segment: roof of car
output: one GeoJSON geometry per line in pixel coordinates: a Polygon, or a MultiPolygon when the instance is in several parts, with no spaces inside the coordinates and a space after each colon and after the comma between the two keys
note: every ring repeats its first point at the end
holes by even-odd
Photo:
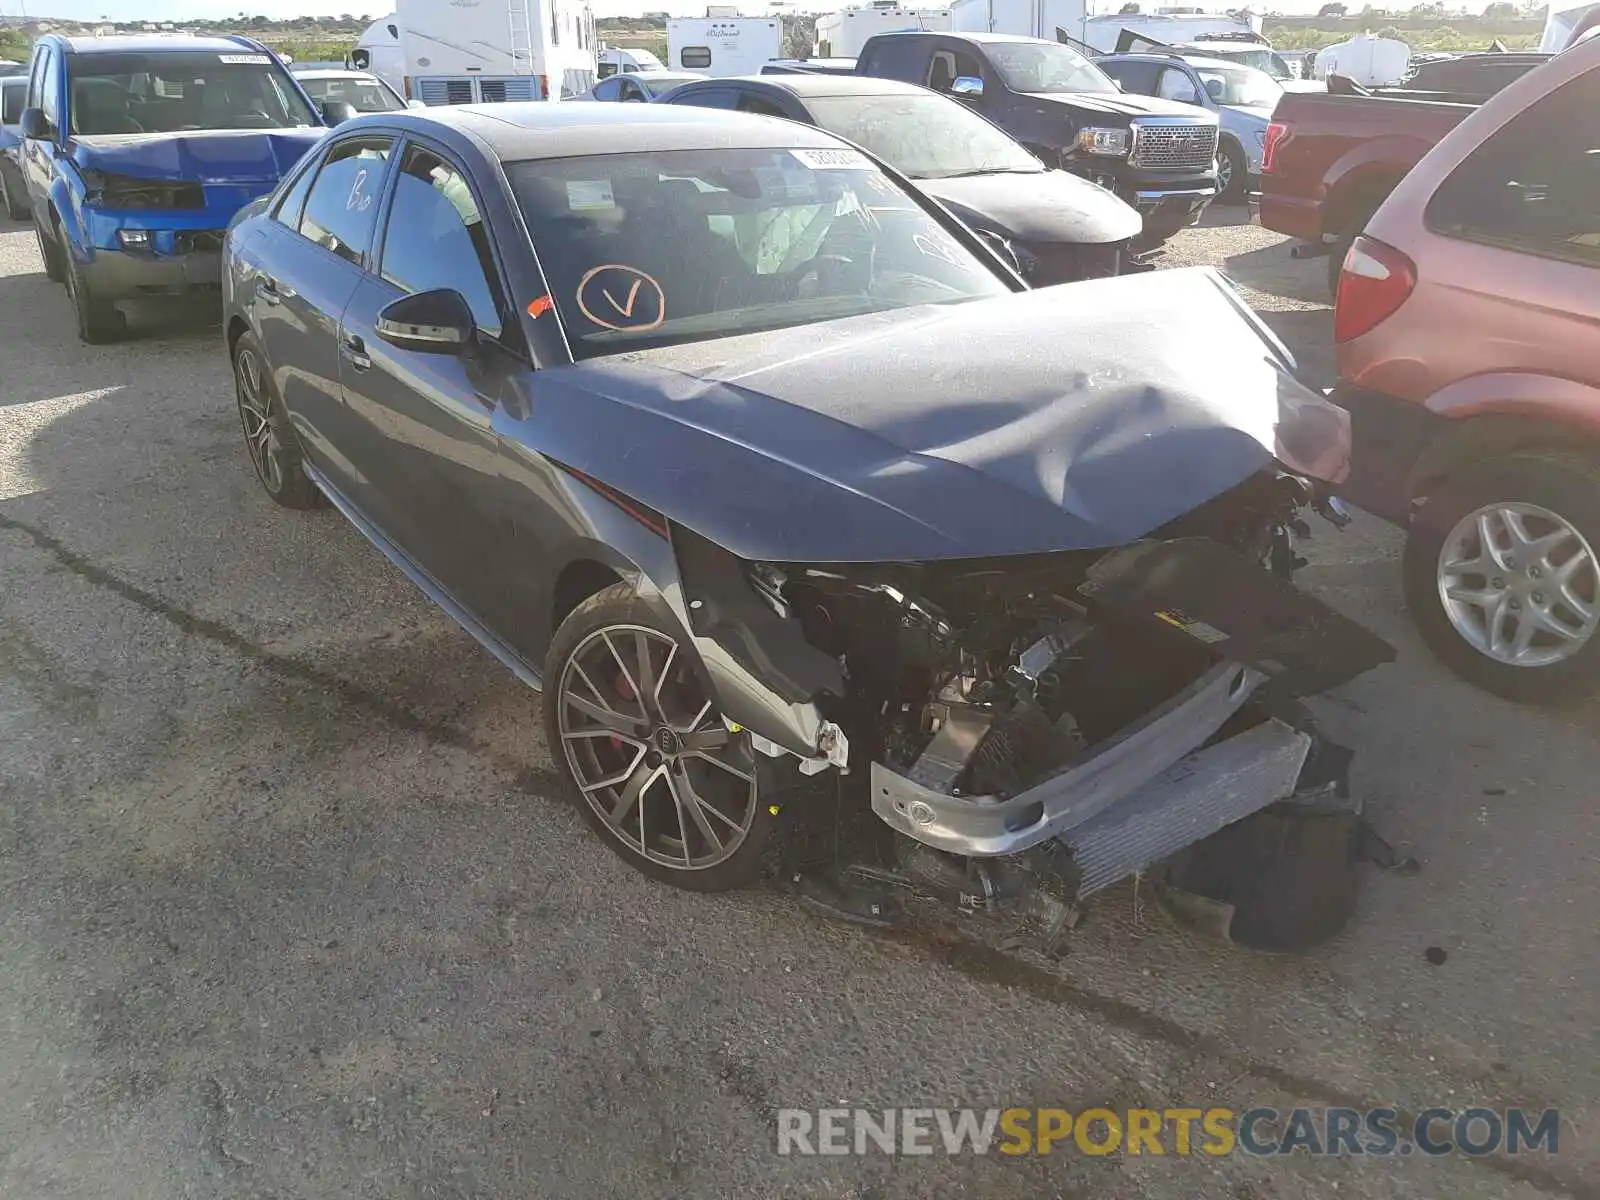
{"type": "Polygon", "coordinates": [[[338,127],[341,132],[379,123],[426,132],[430,129],[457,129],[474,136],[501,160],[512,161],[644,152],[726,148],[832,148],[841,145],[838,139],[812,126],[754,114],[678,105],[560,104],[529,102],[435,107],[361,116],[338,127]]]}
{"type": "Polygon", "coordinates": [[[1104,56],[1095,60],[1097,62],[1109,60],[1118,61],[1141,61],[1158,63],[1171,61],[1177,59],[1196,67],[1211,69],[1239,69],[1239,64],[1226,60],[1207,57],[1202,55],[1186,53],[1144,52],[1142,53],[1126,53],[1104,56]]]}
{"type": "Polygon", "coordinates": [[[378,78],[372,72],[342,68],[299,68],[291,67],[292,74],[298,79],[351,79],[374,80],[378,78]]]}
{"type": "Polygon", "coordinates": [[[95,37],[64,37],[60,39],[73,54],[167,52],[260,53],[262,49],[248,40],[231,37],[205,37],[161,34],[95,37]]]}
{"type": "Polygon", "coordinates": [[[916,84],[881,78],[816,73],[806,74],[749,75],[720,78],[706,81],[711,84],[724,84],[732,82],[756,85],[786,91],[800,98],[855,95],[874,96],[914,93],[924,93],[929,90],[916,84]]]}

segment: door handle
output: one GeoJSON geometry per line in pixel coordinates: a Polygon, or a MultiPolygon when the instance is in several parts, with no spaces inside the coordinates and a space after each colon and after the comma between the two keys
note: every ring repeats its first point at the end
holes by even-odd
{"type": "Polygon", "coordinates": [[[366,353],[363,339],[358,335],[346,333],[341,340],[341,354],[351,365],[354,370],[364,371],[370,368],[372,364],[371,359],[366,353]]]}
{"type": "Polygon", "coordinates": [[[266,304],[275,306],[282,302],[276,281],[269,277],[263,277],[257,281],[256,294],[266,304]]]}

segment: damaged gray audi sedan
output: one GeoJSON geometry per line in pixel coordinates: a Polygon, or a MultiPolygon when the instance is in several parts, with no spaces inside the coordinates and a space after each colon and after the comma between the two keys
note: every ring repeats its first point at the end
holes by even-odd
{"type": "Polygon", "coordinates": [[[1174,271],[1031,291],[968,230],[883,165],[821,130],[757,116],[683,107],[499,105],[365,115],[329,134],[277,191],[233,223],[225,250],[226,333],[248,451],[263,487],[278,504],[309,508],[325,497],[461,626],[544,699],[547,741],[589,824],[613,850],[650,877],[705,891],[748,881],[774,829],[826,785],[901,836],[887,840],[961,869],[1046,848],[1075,860],[1084,896],[1295,792],[1314,741],[1294,698],[1335,685],[1392,656],[1388,646],[1293,587],[1290,535],[1321,502],[1313,476],[1339,477],[1348,438],[1342,415],[1297,381],[1289,355],[1214,271],[1174,271]]]}

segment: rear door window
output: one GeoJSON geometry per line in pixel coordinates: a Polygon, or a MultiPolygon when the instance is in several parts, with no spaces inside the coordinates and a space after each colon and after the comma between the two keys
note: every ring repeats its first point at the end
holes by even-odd
{"type": "Polygon", "coordinates": [[[368,248],[377,216],[376,205],[381,193],[393,139],[386,137],[352,138],[331,148],[308,194],[298,230],[303,236],[351,262],[360,264],[368,248]]]}
{"type": "Polygon", "coordinates": [[[306,198],[312,180],[316,173],[314,165],[303,167],[280,199],[273,214],[275,220],[293,230],[298,229],[306,198]]]}
{"type": "Polygon", "coordinates": [[[746,92],[740,92],[737,105],[739,111],[774,117],[783,118],[787,116],[780,107],[768,99],[746,92]]]}
{"type": "Polygon", "coordinates": [[[1158,64],[1139,61],[1129,61],[1109,60],[1099,64],[1105,72],[1120,83],[1125,91],[1135,94],[1155,95],[1160,68],[1158,64]]]}
{"type": "Polygon", "coordinates": [[[1511,120],[1459,165],[1432,196],[1424,217],[1429,227],[1442,235],[1507,247],[1517,251],[1589,265],[1600,265],[1600,72],[1591,71],[1559,88],[1511,120]]]}
{"type": "Polygon", "coordinates": [[[862,63],[863,73],[908,82],[923,83],[928,76],[930,43],[921,39],[887,37],[871,45],[862,63]]]}

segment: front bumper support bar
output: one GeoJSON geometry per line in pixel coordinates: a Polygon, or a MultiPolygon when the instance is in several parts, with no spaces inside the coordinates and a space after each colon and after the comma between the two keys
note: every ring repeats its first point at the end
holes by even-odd
{"type": "MultiPolygon", "coordinates": [[[[871,767],[872,806],[877,815],[895,830],[936,849],[959,855],[986,857],[1018,853],[1077,828],[1115,806],[1141,795],[1147,788],[1172,785],[1163,773],[1181,768],[1198,792],[1209,786],[1212,776],[1228,764],[1206,756],[1250,736],[1240,735],[1206,751],[1196,752],[1242,707],[1265,677],[1239,663],[1222,663],[1136,723],[1096,747],[1080,762],[1016,795],[960,796],[927,787],[875,761],[871,767]]],[[[1260,800],[1257,809],[1293,791],[1293,774],[1286,789],[1260,800]]]]}

